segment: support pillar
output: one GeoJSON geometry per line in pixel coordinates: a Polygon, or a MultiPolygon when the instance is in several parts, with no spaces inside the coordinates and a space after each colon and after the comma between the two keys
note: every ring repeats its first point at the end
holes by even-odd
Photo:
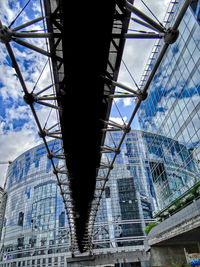
{"type": "Polygon", "coordinates": [[[167,266],[171,266],[174,264],[179,264],[180,266],[187,263],[185,255],[184,249],[186,249],[186,251],[195,252],[197,251],[197,244],[178,244],[176,245],[171,245],[153,246],[151,247],[150,266],[156,267],[167,266]]]}

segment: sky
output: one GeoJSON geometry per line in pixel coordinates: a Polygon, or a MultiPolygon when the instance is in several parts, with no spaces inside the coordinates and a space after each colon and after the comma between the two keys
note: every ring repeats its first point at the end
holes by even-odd
{"type": "MultiPolygon", "coordinates": [[[[41,139],[38,136],[38,130],[29,107],[23,100],[23,92],[18,78],[12,65],[4,44],[0,42],[0,161],[11,161],[27,150],[40,143],[41,139]]],[[[31,50],[23,47],[11,41],[10,44],[12,46],[14,53],[27,86],[28,90],[36,92],[52,84],[49,68],[49,62],[47,57],[31,50]]],[[[126,43],[123,55],[123,60],[134,78],[137,84],[139,84],[140,79],[154,42],[153,40],[138,40],[128,39],[126,43]]],[[[27,2],[24,0],[0,0],[0,19],[3,25],[8,26],[16,17],[27,2]]],[[[128,122],[134,108],[135,103],[134,99],[116,99],[111,114],[111,118],[117,122],[122,123],[122,117],[124,122],[128,122]]],[[[40,0],[31,0],[30,2],[11,27],[15,27],[30,20],[41,16],[40,0]]],[[[144,1],[161,22],[168,8],[169,0],[146,0],[144,1]]],[[[37,113],[42,125],[52,125],[56,120],[57,115],[55,111],[50,111],[48,107],[37,105],[37,113]]],[[[136,89],[136,87],[130,75],[122,62],[118,81],[136,89]]],[[[4,185],[8,164],[0,164],[0,187],[4,185]]],[[[30,39],[28,41],[46,50],[46,43],[44,39],[30,39]]],[[[41,31],[43,28],[43,22],[42,21],[22,30],[34,30],[41,31]]],[[[135,0],[134,3],[136,7],[142,10],[147,14],[151,16],[140,0],[135,0]]],[[[137,115],[132,124],[132,129],[139,129],[137,115]]],[[[131,23],[129,26],[130,29],[141,29],[138,25],[131,23]]],[[[47,93],[53,93],[51,87],[47,93]]]]}

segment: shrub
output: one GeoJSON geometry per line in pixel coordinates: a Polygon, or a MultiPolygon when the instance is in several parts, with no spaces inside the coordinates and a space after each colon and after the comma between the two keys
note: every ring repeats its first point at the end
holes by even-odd
{"type": "Polygon", "coordinates": [[[148,223],[149,224],[145,227],[145,231],[146,235],[148,235],[151,229],[157,225],[158,225],[158,222],[152,222],[148,223]]]}
{"type": "Polygon", "coordinates": [[[194,195],[192,194],[188,194],[186,197],[186,199],[187,203],[193,200],[194,199],[194,195]]]}
{"type": "Polygon", "coordinates": [[[197,196],[199,195],[199,190],[198,190],[200,186],[199,184],[197,184],[190,190],[190,194],[191,194],[196,197],[197,196]]]}
{"type": "Polygon", "coordinates": [[[183,205],[183,202],[180,200],[176,200],[174,203],[175,208],[178,209],[183,205]]]}

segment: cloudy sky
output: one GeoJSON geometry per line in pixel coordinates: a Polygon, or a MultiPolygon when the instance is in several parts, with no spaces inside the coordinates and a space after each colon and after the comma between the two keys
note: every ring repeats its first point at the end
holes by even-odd
{"type": "MultiPolygon", "coordinates": [[[[41,142],[41,140],[38,136],[37,132],[37,128],[28,105],[24,104],[22,89],[18,78],[12,65],[4,44],[0,43],[0,162],[11,161],[28,149],[41,142]]],[[[46,87],[52,83],[49,68],[49,62],[47,57],[32,51],[13,42],[10,43],[12,47],[29,92],[33,90],[36,92],[46,87]]],[[[140,78],[153,45],[154,41],[146,40],[135,40],[127,40],[123,57],[124,61],[135,80],[139,84],[140,78]]],[[[0,19],[3,25],[9,25],[19,13],[24,5],[29,1],[26,0],[0,0],[0,19]]],[[[15,27],[30,20],[41,16],[40,0],[32,0],[11,27],[15,27]]],[[[134,107],[134,101],[130,99],[116,101],[116,105],[113,106],[111,117],[120,123],[121,119],[117,109],[119,109],[124,121],[128,121],[131,113],[134,107]]],[[[157,17],[162,21],[170,0],[145,0],[146,3],[157,17]]],[[[37,112],[42,125],[56,121],[56,112],[44,107],[38,105],[37,112]]],[[[135,89],[133,80],[123,64],[122,63],[118,81],[126,84],[135,89]]],[[[4,185],[7,167],[7,164],[0,164],[0,186],[4,185]]],[[[46,45],[45,40],[37,39],[29,39],[28,41],[33,44],[45,49],[46,45]]],[[[40,32],[43,28],[43,21],[22,30],[32,30],[40,32]]],[[[150,15],[140,0],[135,0],[135,5],[150,15]]],[[[133,122],[132,128],[139,129],[137,118],[133,122]]],[[[138,25],[131,23],[129,29],[140,29],[138,25]]],[[[51,93],[51,88],[47,93],[51,93]]]]}

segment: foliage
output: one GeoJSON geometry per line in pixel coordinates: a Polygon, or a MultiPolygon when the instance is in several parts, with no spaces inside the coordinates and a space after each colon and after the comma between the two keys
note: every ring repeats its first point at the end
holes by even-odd
{"type": "Polygon", "coordinates": [[[179,209],[183,204],[183,203],[180,199],[176,199],[178,200],[174,200],[176,201],[173,203],[175,207],[175,210],[179,209]]]}
{"type": "Polygon", "coordinates": [[[189,203],[200,196],[200,182],[197,182],[187,193],[187,194],[176,200],[172,202],[170,206],[158,215],[158,216],[161,221],[166,219],[167,218],[171,215],[177,212],[181,209],[183,208],[189,203]]]}
{"type": "Polygon", "coordinates": [[[199,195],[199,190],[198,190],[200,186],[199,183],[197,184],[190,190],[190,194],[194,195],[195,197],[199,195]]]}
{"type": "Polygon", "coordinates": [[[145,227],[145,231],[146,235],[148,235],[151,229],[157,225],[158,225],[158,222],[152,222],[148,223],[149,224],[145,227]]]}

